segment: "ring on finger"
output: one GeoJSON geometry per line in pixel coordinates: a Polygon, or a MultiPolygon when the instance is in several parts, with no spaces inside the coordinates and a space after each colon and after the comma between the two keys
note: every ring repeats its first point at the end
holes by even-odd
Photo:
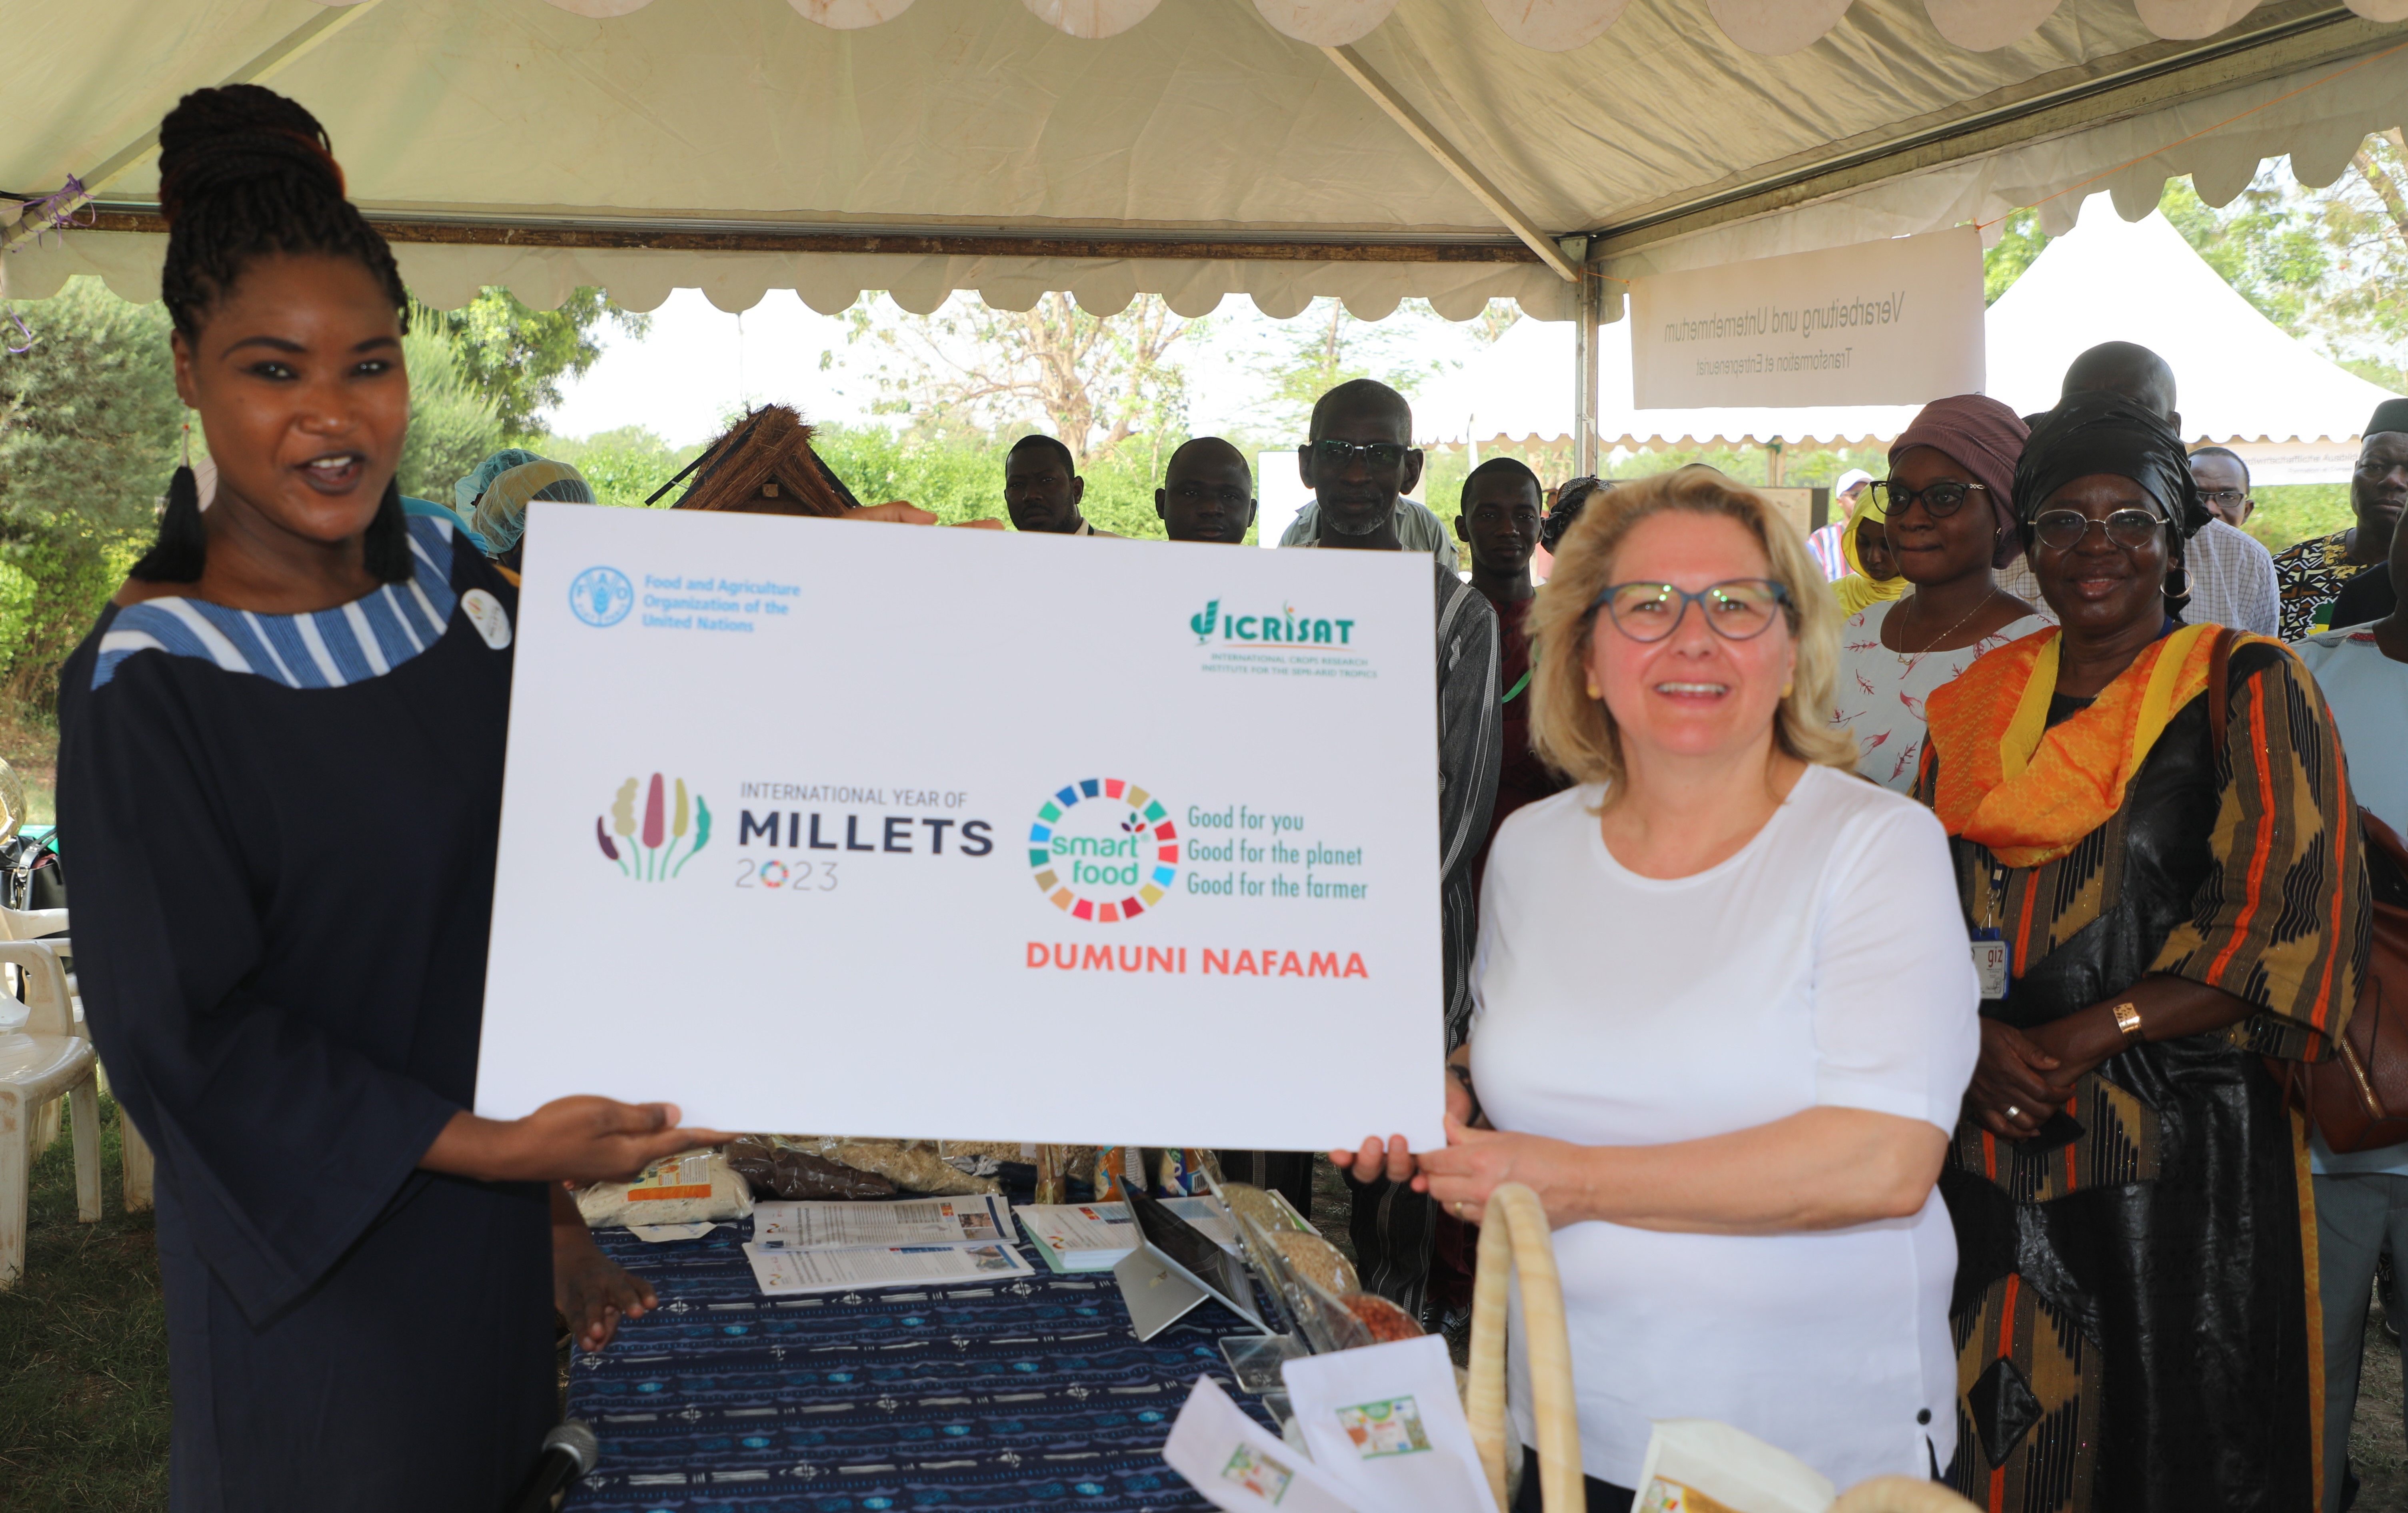
{"type": "Polygon", "coordinates": [[[2012,1120],[2021,1117],[2021,1111],[2019,1106],[2010,1105],[2005,1111],[2005,1117],[2012,1120]]]}

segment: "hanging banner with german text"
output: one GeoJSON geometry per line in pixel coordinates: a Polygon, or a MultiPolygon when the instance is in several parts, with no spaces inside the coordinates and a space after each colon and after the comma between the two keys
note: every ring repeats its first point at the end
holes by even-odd
{"type": "Polygon", "coordinates": [[[1985,380],[1983,258],[1979,229],[1965,228],[1640,278],[1632,282],[1631,330],[1634,395],[1639,409],[1914,404],[1982,390],[1985,380]]]}

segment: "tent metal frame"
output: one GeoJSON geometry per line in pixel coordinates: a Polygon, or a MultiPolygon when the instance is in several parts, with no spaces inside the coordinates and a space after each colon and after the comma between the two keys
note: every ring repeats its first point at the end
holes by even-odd
{"type": "MultiPolygon", "coordinates": [[[[1454,236],[1258,232],[1226,236],[1176,228],[865,226],[744,219],[609,216],[571,210],[489,215],[365,203],[369,221],[392,241],[470,245],[826,254],[1469,264],[1541,263],[1576,285],[1575,455],[1584,474],[1598,465],[1596,327],[1621,315],[1621,299],[1605,292],[1597,264],[1681,236],[1770,214],[2020,146],[2175,107],[2192,99],[2353,60],[2401,43],[2402,27],[2366,21],[2329,0],[2275,0],[2218,36],[2200,41],[2159,41],[2029,80],[1924,121],[1755,168],[1745,177],[1633,208],[1610,222],[1559,237],[1541,229],[1352,47],[1322,48],[1331,63],[1512,234],[1454,236]]],[[[58,215],[90,205],[96,229],[158,234],[165,229],[154,203],[102,199],[106,186],[157,151],[155,129],[101,161],[73,196],[53,197],[45,209],[58,215]]],[[[222,82],[265,81],[375,5],[322,8],[222,82]]],[[[0,231],[0,251],[40,233],[48,224],[29,215],[0,231]]]]}

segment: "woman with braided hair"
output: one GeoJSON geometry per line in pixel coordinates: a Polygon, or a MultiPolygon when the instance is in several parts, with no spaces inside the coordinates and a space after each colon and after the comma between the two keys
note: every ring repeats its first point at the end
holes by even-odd
{"type": "Polygon", "coordinates": [[[156,540],[62,673],[61,828],[79,858],[76,932],[88,1019],[120,1100],[157,1152],[158,1230],[175,1399],[170,1505],[184,1513],[294,1509],[499,1509],[526,1474],[554,1417],[552,1214],[561,1180],[627,1177],[651,1160],[724,1137],[680,1127],[675,1107],[568,1097],[514,1121],[471,1115],[510,673],[514,591],[447,521],[405,518],[394,481],[409,409],[401,350],[407,298],[390,250],[351,204],[319,123],[294,103],[254,86],[188,94],[161,124],[161,200],[171,229],[163,281],[179,395],[199,414],[220,480],[204,514],[188,468],[177,471],[156,540]]]}

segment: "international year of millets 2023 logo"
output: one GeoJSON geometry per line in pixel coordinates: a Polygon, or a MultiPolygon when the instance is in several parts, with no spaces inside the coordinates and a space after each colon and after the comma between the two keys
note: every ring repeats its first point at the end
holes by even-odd
{"type": "Polygon", "coordinates": [[[623,783],[608,814],[597,816],[595,832],[600,850],[628,878],[643,882],[674,878],[687,862],[710,843],[712,815],[699,792],[691,794],[682,778],[674,780],[673,799],[661,773],[651,775],[639,823],[637,812],[638,779],[631,777],[623,783]]]}
{"type": "Polygon", "coordinates": [[[1109,923],[1135,918],[1159,904],[1176,878],[1181,850],[1173,825],[1162,804],[1142,789],[1117,778],[1090,778],[1064,787],[1040,806],[1028,836],[1028,853],[1036,883],[1053,904],[1079,919],[1109,923]]]}

